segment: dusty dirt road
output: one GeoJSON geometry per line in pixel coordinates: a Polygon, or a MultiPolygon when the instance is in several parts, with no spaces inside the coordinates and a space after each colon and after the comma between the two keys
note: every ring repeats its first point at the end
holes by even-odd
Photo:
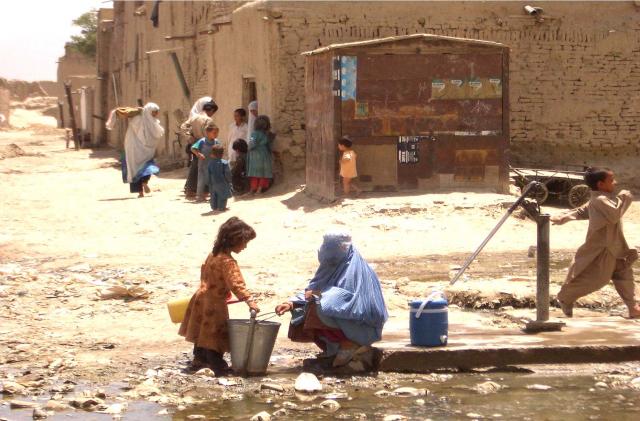
{"type": "MultiPolygon", "coordinates": [[[[488,193],[444,193],[415,195],[371,196],[324,205],[306,197],[297,184],[280,185],[264,197],[230,202],[230,212],[210,217],[208,203],[196,204],[185,200],[182,193],[186,169],[162,173],[151,181],[152,194],[140,200],[122,182],[115,150],[66,150],[62,131],[46,126],[46,119],[32,125],[38,116],[22,110],[26,129],[0,132],[0,148],[6,152],[12,143],[26,154],[5,153],[0,161],[0,322],[0,364],[10,371],[32,366],[67,365],[74,377],[102,383],[122,379],[130,372],[183,356],[191,347],[176,335],[177,327],[169,321],[165,301],[192,294],[198,284],[200,266],[212,245],[219,224],[235,214],[253,225],[259,235],[238,258],[250,290],[257,292],[263,311],[271,311],[275,304],[304,287],[316,267],[316,252],[324,232],[333,229],[349,230],[363,255],[374,264],[383,283],[393,318],[405,318],[407,297],[425,295],[434,286],[444,286],[451,268],[460,264],[492,228],[514,197],[488,193]],[[145,300],[98,299],[101,289],[113,284],[140,286],[151,294],[145,300]]],[[[459,290],[482,290],[474,280],[482,279],[502,291],[533,289],[534,261],[527,258],[527,249],[535,243],[535,225],[526,219],[510,218],[468,273],[472,281],[460,282],[459,290]]],[[[573,252],[584,239],[586,223],[578,222],[552,228],[552,246],[555,265],[552,278],[559,283],[573,252]]],[[[625,229],[631,245],[640,242],[640,206],[633,206],[627,215],[625,229]]],[[[245,304],[232,305],[232,316],[245,317],[245,304]]],[[[611,287],[604,292],[615,298],[611,287]]]]}

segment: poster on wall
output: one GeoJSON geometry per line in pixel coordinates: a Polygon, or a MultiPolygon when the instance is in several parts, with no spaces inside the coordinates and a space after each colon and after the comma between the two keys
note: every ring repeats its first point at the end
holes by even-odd
{"type": "Polygon", "coordinates": [[[398,153],[398,162],[402,164],[415,164],[419,162],[419,158],[418,147],[420,140],[420,136],[400,136],[398,139],[397,149],[398,153]]]}
{"type": "Polygon", "coordinates": [[[357,73],[357,57],[353,56],[343,56],[340,58],[341,88],[341,97],[342,101],[352,100],[356,101],[357,73]]]}
{"type": "Polygon", "coordinates": [[[470,77],[472,78],[454,78],[446,79],[436,78],[432,79],[431,90],[431,99],[446,100],[485,99],[498,99],[502,98],[502,81],[500,77],[480,78],[470,77]]]}

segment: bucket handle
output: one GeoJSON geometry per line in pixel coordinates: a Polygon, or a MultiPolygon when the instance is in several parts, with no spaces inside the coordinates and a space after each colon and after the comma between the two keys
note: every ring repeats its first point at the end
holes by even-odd
{"type": "Polygon", "coordinates": [[[244,377],[248,377],[248,367],[250,356],[252,352],[255,327],[257,322],[256,319],[257,314],[256,310],[252,309],[250,311],[250,322],[249,331],[247,337],[247,341],[245,347],[245,351],[243,368],[242,373],[244,377]]]}
{"type": "Polygon", "coordinates": [[[437,291],[433,291],[421,304],[416,313],[415,318],[419,318],[423,312],[425,307],[428,303],[432,301],[438,296],[442,294],[441,292],[437,291]]]}

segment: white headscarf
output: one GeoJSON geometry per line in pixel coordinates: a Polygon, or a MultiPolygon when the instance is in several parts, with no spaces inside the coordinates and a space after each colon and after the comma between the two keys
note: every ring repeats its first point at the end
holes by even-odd
{"type": "Polygon", "coordinates": [[[152,115],[152,112],[159,111],[159,106],[154,103],[147,103],[143,108],[141,115],[136,116],[131,119],[125,136],[125,153],[127,168],[127,181],[131,183],[136,174],[141,170],[148,161],[154,158],[157,143],[164,135],[164,128],[160,125],[160,121],[152,115]]]}
{"type": "Polygon", "coordinates": [[[248,135],[247,142],[249,141],[254,130],[254,125],[256,117],[251,113],[251,110],[258,110],[258,104],[257,100],[253,101],[248,104],[248,135]]]}
{"type": "Polygon", "coordinates": [[[203,108],[206,103],[213,101],[214,100],[210,97],[206,96],[197,100],[194,104],[190,112],[190,116],[188,117],[192,118],[202,113],[203,112],[203,108]]]}

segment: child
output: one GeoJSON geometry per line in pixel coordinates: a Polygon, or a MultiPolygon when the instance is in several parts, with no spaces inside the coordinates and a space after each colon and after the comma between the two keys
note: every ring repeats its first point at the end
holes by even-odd
{"type": "Polygon", "coordinates": [[[208,191],[208,165],[210,160],[211,150],[214,145],[220,145],[221,143],[217,138],[219,131],[218,127],[213,122],[209,122],[205,128],[205,136],[194,143],[191,150],[198,160],[198,174],[196,192],[196,200],[200,202],[204,201],[205,191],[208,191]]]}
{"type": "Polygon", "coordinates": [[[248,225],[236,217],[230,217],[220,228],[213,249],[201,267],[200,287],[191,299],[178,333],[188,341],[194,343],[194,352],[193,369],[198,369],[204,366],[210,368],[218,375],[223,375],[229,369],[222,355],[230,350],[227,322],[229,316],[226,302],[231,296],[231,291],[240,300],[245,301],[250,309],[260,312],[258,307],[248,291],[236,260],[232,257],[230,253],[241,253],[246,247],[248,242],[256,237],[255,231],[248,225]]]}
{"type": "Polygon", "coordinates": [[[564,314],[572,318],[574,302],[578,299],[600,289],[612,280],[618,293],[628,308],[630,318],[640,317],[640,307],[635,300],[632,265],[638,256],[637,250],[629,248],[623,233],[621,219],[631,204],[633,197],[629,191],[623,190],[616,195],[614,191],[616,182],[613,171],[605,168],[588,168],[584,176],[586,184],[592,189],[591,197],[588,203],[576,209],[550,218],[555,225],[578,219],[589,219],[589,225],[585,242],[578,250],[568,272],[565,282],[557,296],[564,314]]]}
{"type": "Polygon", "coordinates": [[[232,149],[235,153],[235,161],[231,169],[233,190],[234,194],[241,195],[248,191],[249,186],[248,183],[248,179],[246,175],[246,157],[248,150],[248,145],[244,139],[236,139],[232,145],[232,149]]]}
{"type": "Polygon", "coordinates": [[[231,191],[231,174],[228,162],[222,159],[224,152],[223,146],[219,145],[214,145],[211,150],[211,159],[208,165],[208,180],[210,191],[210,206],[213,211],[223,211],[228,210],[226,206],[228,198],[232,196],[231,191]]]}
{"type": "Polygon", "coordinates": [[[338,141],[338,148],[341,153],[340,164],[340,176],[342,177],[343,189],[345,195],[349,195],[352,187],[356,190],[356,196],[360,194],[361,190],[356,185],[351,183],[357,176],[356,162],[357,156],[356,152],[352,149],[352,142],[346,135],[338,141]]]}

